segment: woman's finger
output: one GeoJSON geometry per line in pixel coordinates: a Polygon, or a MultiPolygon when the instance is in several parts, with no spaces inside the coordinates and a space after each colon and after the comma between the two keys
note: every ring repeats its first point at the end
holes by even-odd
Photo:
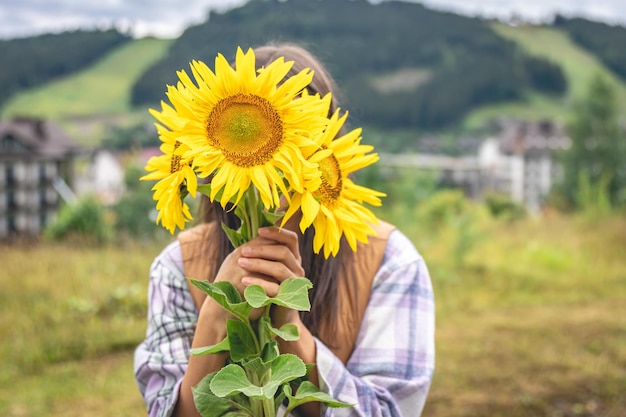
{"type": "Polygon", "coordinates": [[[243,257],[239,259],[239,266],[247,270],[270,276],[278,280],[283,280],[293,276],[304,276],[304,271],[300,263],[286,246],[277,244],[275,245],[266,245],[245,247],[241,249],[243,257]]]}
{"type": "Polygon", "coordinates": [[[298,262],[301,262],[301,257],[299,252],[298,235],[293,231],[287,229],[275,227],[266,227],[259,229],[259,235],[267,239],[270,239],[280,244],[287,246],[294,255],[298,262]]]}
{"type": "Polygon", "coordinates": [[[301,273],[301,268],[292,261],[295,265],[296,271],[293,270],[282,261],[277,261],[256,257],[243,257],[238,260],[239,266],[246,271],[264,276],[270,277],[280,282],[291,277],[298,276],[303,276],[301,273]]]}

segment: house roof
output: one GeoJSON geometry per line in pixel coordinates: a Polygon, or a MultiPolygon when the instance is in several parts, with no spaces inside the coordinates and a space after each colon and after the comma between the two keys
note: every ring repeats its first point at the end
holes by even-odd
{"type": "Polygon", "coordinates": [[[522,154],[550,152],[569,149],[571,142],[562,125],[549,121],[532,122],[513,120],[504,120],[500,122],[500,132],[498,136],[500,143],[500,150],[505,154],[522,154]]]}
{"type": "Polygon", "coordinates": [[[47,120],[35,118],[16,118],[9,120],[0,120],[0,159],[16,159],[33,158],[56,159],[61,158],[77,152],[80,148],[57,124],[47,120]]]}

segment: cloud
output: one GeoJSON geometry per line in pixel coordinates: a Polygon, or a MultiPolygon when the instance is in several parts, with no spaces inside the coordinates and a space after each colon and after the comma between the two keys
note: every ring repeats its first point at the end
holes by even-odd
{"type": "MultiPolygon", "coordinates": [[[[138,37],[149,35],[161,37],[177,37],[190,25],[202,23],[210,10],[222,11],[245,4],[247,0],[188,0],[184,2],[176,0],[17,0],[0,2],[0,38],[11,38],[83,28],[99,28],[115,26],[121,29],[131,29],[133,34],[138,37]]],[[[545,21],[558,12],[567,16],[585,16],[598,20],[626,25],[626,2],[622,0],[579,0],[575,2],[570,0],[413,0],[433,8],[489,17],[508,18],[514,14],[534,21],[545,21]]],[[[385,0],[370,0],[375,3],[385,0]]]]}
{"type": "Polygon", "coordinates": [[[423,4],[436,9],[453,11],[470,15],[506,19],[515,16],[522,17],[532,22],[544,22],[553,18],[557,13],[570,17],[574,16],[585,17],[610,23],[626,25],[626,3],[622,0],[580,0],[576,1],[566,0],[482,0],[478,1],[456,0],[422,0],[423,4]]]}
{"type": "Polygon", "coordinates": [[[161,37],[177,37],[187,26],[205,21],[210,8],[233,7],[246,1],[222,0],[188,0],[183,3],[176,0],[99,0],[95,2],[80,0],[20,0],[12,2],[3,2],[0,6],[0,38],[18,37],[51,32],[57,32],[82,28],[92,28],[117,26],[130,27],[136,36],[154,35],[161,37]]]}

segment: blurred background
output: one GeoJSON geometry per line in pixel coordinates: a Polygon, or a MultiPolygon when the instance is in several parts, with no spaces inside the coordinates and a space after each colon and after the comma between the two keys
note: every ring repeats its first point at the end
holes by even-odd
{"type": "Polygon", "coordinates": [[[167,87],[193,58],[211,65],[218,51],[232,58],[238,45],[245,48],[271,41],[290,41],[306,45],[326,64],[339,84],[341,107],[350,111],[350,125],[363,127],[363,142],[374,145],[381,158],[379,164],[358,173],[357,181],[388,193],[378,216],[393,222],[408,235],[428,262],[435,289],[437,312],[437,366],[424,416],[450,417],[499,416],[625,416],[626,407],[626,4],[622,1],[468,1],[262,0],[128,1],[24,0],[0,5],[0,300],[0,414],[7,416],[134,416],[146,414],[132,374],[132,352],[144,336],[148,272],[151,261],[173,237],[155,225],[150,183],[137,181],[148,158],[158,152],[159,141],[148,108],[158,108],[167,87]]]}

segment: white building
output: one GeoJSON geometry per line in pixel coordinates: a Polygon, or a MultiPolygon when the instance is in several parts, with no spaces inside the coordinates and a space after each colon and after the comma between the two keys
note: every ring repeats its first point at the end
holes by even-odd
{"type": "Polygon", "coordinates": [[[556,158],[558,152],[568,149],[571,145],[571,140],[565,133],[563,127],[550,122],[513,122],[509,121],[503,123],[503,128],[498,136],[487,140],[485,144],[495,141],[498,146],[498,152],[494,160],[499,168],[494,170],[494,177],[497,183],[493,190],[506,193],[515,201],[523,204],[530,210],[535,212],[540,210],[553,185],[562,178],[562,169],[556,158]]]}
{"type": "Polygon", "coordinates": [[[80,196],[87,195],[94,195],[104,206],[111,206],[115,204],[123,194],[125,189],[124,178],[124,167],[118,156],[113,151],[105,149],[100,149],[91,153],[87,158],[86,163],[78,174],[75,183],[75,188],[76,194],[80,196]]]}
{"type": "MultiPolygon", "coordinates": [[[[569,148],[571,141],[565,134],[563,128],[551,122],[530,122],[510,120],[503,120],[498,123],[499,132],[495,135],[478,142],[476,149],[468,149],[463,156],[453,156],[431,153],[405,154],[380,154],[380,162],[382,166],[401,166],[440,172],[440,179],[449,184],[454,184],[465,191],[470,198],[479,198],[487,193],[494,192],[507,195],[514,201],[523,205],[532,212],[540,210],[552,186],[562,175],[560,166],[556,160],[556,153],[569,148]]],[[[428,138],[430,152],[436,151],[432,138],[428,138]]]]}

